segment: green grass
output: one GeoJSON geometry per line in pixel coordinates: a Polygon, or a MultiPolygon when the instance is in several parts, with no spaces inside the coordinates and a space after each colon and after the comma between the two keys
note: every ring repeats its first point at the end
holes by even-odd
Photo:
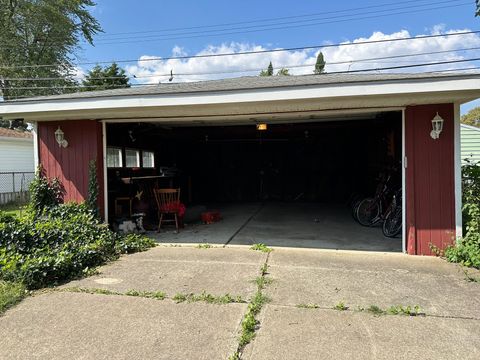
{"type": "Polygon", "coordinates": [[[261,243],[257,243],[259,244],[255,244],[250,248],[251,250],[260,251],[266,253],[268,253],[274,250],[268,247],[265,244],[261,243]]]}
{"type": "Polygon", "coordinates": [[[13,216],[15,217],[21,215],[24,210],[25,212],[25,205],[11,204],[8,204],[0,206],[0,211],[7,215],[13,216]]]}
{"type": "Polygon", "coordinates": [[[19,283],[15,283],[0,281],[0,315],[4,313],[8,309],[20,302],[26,295],[26,290],[24,286],[19,283]]]}

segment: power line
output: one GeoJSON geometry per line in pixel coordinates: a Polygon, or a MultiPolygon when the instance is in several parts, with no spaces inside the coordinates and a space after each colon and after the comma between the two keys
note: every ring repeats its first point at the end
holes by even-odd
{"type": "MultiPolygon", "coordinates": [[[[457,60],[440,61],[434,62],[416,64],[385,67],[370,68],[364,69],[353,70],[339,71],[328,72],[324,74],[344,74],[351,73],[370,72],[375,71],[394,70],[410,68],[442,65],[460,63],[472,61],[479,61],[480,57],[476,58],[473,58],[457,60]]],[[[38,87],[6,87],[2,89],[22,90],[57,89],[70,89],[93,88],[100,88],[105,86],[103,85],[91,85],[87,86],[66,86],[56,87],[52,86],[38,87]]],[[[132,84],[132,86],[157,86],[160,84],[141,83],[136,84],[132,84]]],[[[125,85],[112,85],[112,86],[125,88],[125,85]]]]}
{"type": "Polygon", "coordinates": [[[454,5],[439,6],[423,9],[410,10],[394,12],[388,14],[374,15],[359,17],[354,17],[354,15],[345,19],[326,21],[305,24],[267,27],[262,29],[254,29],[248,30],[242,29],[238,31],[229,31],[233,29],[218,30],[217,33],[211,34],[211,33],[187,36],[178,36],[150,39],[136,39],[125,41],[97,42],[96,45],[108,45],[125,44],[145,42],[167,41],[172,40],[189,39],[210,37],[243,34],[253,33],[276,30],[282,30],[300,28],[321,25],[346,22],[379,18],[387,16],[399,15],[422,12],[457,7],[471,5],[471,2],[466,2],[454,5]]]}
{"type": "MultiPolygon", "coordinates": [[[[352,64],[366,62],[370,62],[378,60],[396,59],[408,57],[413,57],[431,55],[450,53],[465,51],[480,50],[480,47],[472,47],[470,48],[465,48],[415,53],[404,54],[356,59],[332,62],[327,62],[327,65],[333,65],[352,64]]],[[[192,75],[193,76],[231,74],[258,71],[264,70],[264,68],[246,68],[248,69],[228,70],[224,71],[208,72],[172,73],[176,76],[192,75]]],[[[67,78],[61,77],[47,77],[45,78],[4,78],[3,81],[47,81],[64,80],[67,78]]],[[[310,67],[315,65],[315,63],[306,63],[308,64],[280,65],[274,67],[277,68],[295,68],[310,67]]],[[[171,76],[170,72],[161,74],[137,76],[131,76],[135,79],[146,78],[151,78],[171,76]]],[[[109,77],[89,77],[88,80],[112,80],[125,78],[122,76],[113,76],[109,77]]]]}
{"type": "Polygon", "coordinates": [[[389,12],[397,10],[403,10],[408,9],[410,13],[415,8],[420,8],[434,5],[437,6],[441,4],[450,4],[448,7],[455,6],[451,3],[457,3],[463,1],[463,3],[456,5],[464,5],[469,4],[462,0],[457,0],[431,1],[425,4],[421,4],[409,5],[408,7],[402,6],[389,9],[384,9],[373,11],[360,12],[355,14],[351,14],[321,17],[317,17],[310,19],[280,22],[269,24],[262,23],[258,25],[253,25],[237,27],[232,27],[220,29],[207,30],[199,31],[198,28],[194,31],[184,32],[175,32],[166,30],[162,35],[147,35],[141,36],[137,35],[130,37],[118,37],[110,39],[106,39],[107,42],[102,42],[102,39],[95,44],[113,44],[118,42],[108,42],[109,40],[113,41],[134,39],[136,42],[140,39],[145,39],[155,37],[159,39],[161,38],[173,36],[184,35],[217,33],[221,33],[225,31],[240,30],[244,31],[248,29],[256,29],[263,30],[263,28],[268,28],[272,26],[286,25],[308,23],[313,22],[317,22],[320,20],[330,20],[348,17],[349,19],[361,15],[368,15],[389,12]]]}
{"type": "Polygon", "coordinates": [[[344,9],[340,10],[326,11],[308,14],[287,16],[272,18],[266,18],[254,20],[235,22],[193,26],[189,27],[169,28],[153,30],[126,32],[100,34],[96,35],[100,37],[122,35],[138,34],[173,31],[189,30],[207,28],[221,27],[255,23],[262,23],[297,18],[311,17],[321,15],[331,14],[345,12],[349,12],[368,9],[384,7],[396,5],[422,2],[431,0],[410,0],[408,1],[401,1],[382,4],[360,7],[344,9]]]}
{"type": "MultiPolygon", "coordinates": [[[[154,57],[146,59],[137,59],[115,60],[113,62],[118,63],[147,62],[156,61],[179,60],[222,57],[272,53],[281,52],[293,51],[310,50],[337,47],[352,46],[386,43],[401,41],[420,40],[435,38],[476,34],[480,33],[480,29],[473,31],[467,31],[443,34],[425,35],[391,39],[370,40],[354,42],[318,45],[277,49],[248,51],[212,54],[188,55],[164,57],[154,57]]],[[[0,66],[0,69],[31,68],[42,68],[63,66],[61,64],[38,64],[34,65],[16,65],[0,66]]],[[[95,62],[82,62],[74,64],[76,66],[112,63],[112,61],[99,61],[95,62]]]]}

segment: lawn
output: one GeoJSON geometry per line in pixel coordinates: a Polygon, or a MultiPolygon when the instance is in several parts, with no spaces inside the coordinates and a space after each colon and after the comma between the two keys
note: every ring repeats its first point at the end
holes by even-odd
{"type": "Polygon", "coordinates": [[[25,206],[27,205],[12,204],[9,204],[5,205],[0,205],[0,211],[3,212],[8,215],[15,216],[19,215],[23,212],[25,211],[25,206]]]}
{"type": "Polygon", "coordinates": [[[0,281],[0,315],[2,314],[9,308],[21,301],[26,294],[26,290],[23,284],[0,281]]]}

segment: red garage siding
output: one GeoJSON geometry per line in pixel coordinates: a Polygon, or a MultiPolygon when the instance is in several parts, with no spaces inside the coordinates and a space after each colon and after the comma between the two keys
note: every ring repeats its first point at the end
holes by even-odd
{"type": "Polygon", "coordinates": [[[38,135],[39,157],[40,162],[43,166],[48,177],[58,177],[62,183],[65,189],[65,201],[84,201],[88,195],[88,165],[90,160],[97,159],[97,170],[98,182],[100,187],[98,203],[101,209],[103,206],[103,166],[101,124],[95,121],[82,120],[84,121],[38,122],[38,135]],[[59,125],[65,134],[65,138],[68,142],[68,148],[59,147],[55,139],[55,132],[59,125]]]}
{"type": "Polygon", "coordinates": [[[443,249],[455,240],[455,205],[454,182],[454,104],[408,106],[405,113],[405,132],[407,164],[406,175],[406,195],[407,251],[411,254],[431,255],[430,244],[443,249]],[[432,129],[431,121],[437,112],[444,120],[443,131],[438,140],[434,140],[429,136],[432,129]]]}

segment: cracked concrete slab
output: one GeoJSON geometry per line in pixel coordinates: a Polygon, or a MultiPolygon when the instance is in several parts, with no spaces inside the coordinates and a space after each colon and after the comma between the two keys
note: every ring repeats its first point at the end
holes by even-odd
{"type": "Polygon", "coordinates": [[[172,296],[177,293],[200,293],[204,291],[216,295],[221,295],[227,293],[248,299],[255,292],[256,287],[252,280],[258,276],[261,266],[265,260],[266,254],[242,248],[214,248],[204,249],[180,247],[157,247],[146,252],[126,256],[117,261],[100,268],[100,274],[88,278],[68,283],[65,287],[101,288],[119,292],[124,292],[132,289],[147,291],[163,291],[172,296]]]}
{"type": "Polygon", "coordinates": [[[376,305],[385,308],[396,305],[419,305],[427,314],[480,319],[480,284],[465,281],[464,275],[458,266],[447,263],[441,259],[390,254],[338,253],[319,251],[285,250],[277,249],[271,253],[269,272],[274,281],[266,290],[268,296],[272,298],[274,304],[291,305],[314,303],[326,308],[332,308],[335,304],[342,302],[351,307],[376,305]]]}
{"type": "Polygon", "coordinates": [[[267,305],[261,321],[261,326],[253,343],[248,346],[242,358],[259,360],[274,359],[278,360],[287,359],[339,359],[377,360],[404,359],[469,359],[473,360],[480,358],[480,321],[460,319],[429,317],[385,316],[376,317],[370,314],[347,311],[322,310],[318,309],[300,309],[289,307],[267,305]]]}
{"type": "Polygon", "coordinates": [[[53,292],[29,298],[0,318],[0,359],[166,359],[225,359],[236,350],[237,342],[237,332],[242,317],[246,309],[246,304],[211,305],[202,303],[176,304],[168,300],[161,301],[127,296],[99,295],[53,292]]]}

